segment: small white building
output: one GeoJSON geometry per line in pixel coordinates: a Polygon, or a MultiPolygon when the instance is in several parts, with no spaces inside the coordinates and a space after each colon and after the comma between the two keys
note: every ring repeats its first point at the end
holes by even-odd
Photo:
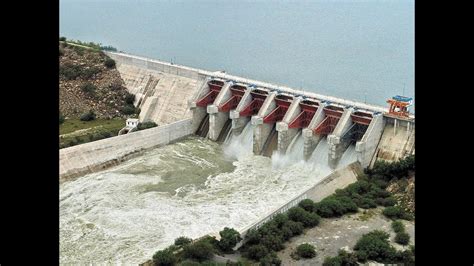
{"type": "Polygon", "coordinates": [[[126,121],[126,127],[131,127],[129,128],[137,127],[139,122],[139,119],[133,118],[128,118],[126,121]]]}

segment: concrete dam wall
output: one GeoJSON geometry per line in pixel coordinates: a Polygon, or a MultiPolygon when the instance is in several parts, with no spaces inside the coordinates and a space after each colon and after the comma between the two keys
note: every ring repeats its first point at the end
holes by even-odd
{"type": "Polygon", "coordinates": [[[136,95],[135,106],[142,108],[139,117],[140,121],[153,121],[159,124],[167,124],[181,119],[192,118],[191,131],[215,141],[228,135],[229,130],[234,137],[241,133],[247,123],[253,123],[253,152],[258,155],[271,156],[273,152],[285,154],[290,144],[294,141],[296,136],[303,138],[304,146],[303,153],[305,159],[309,159],[321,140],[326,138],[329,147],[327,163],[332,169],[336,169],[344,153],[352,147],[361,166],[366,167],[374,163],[377,158],[390,161],[396,160],[407,154],[414,153],[414,115],[400,119],[384,116],[388,108],[307,92],[303,92],[286,87],[231,75],[218,71],[214,72],[121,53],[108,52],[107,54],[117,62],[117,67],[129,91],[136,95]],[[399,130],[398,136],[396,130],[390,131],[398,126],[399,130]]]}

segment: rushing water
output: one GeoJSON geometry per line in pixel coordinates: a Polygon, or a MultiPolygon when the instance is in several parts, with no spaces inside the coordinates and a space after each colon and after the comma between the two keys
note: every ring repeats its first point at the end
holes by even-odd
{"type": "MultiPolygon", "coordinates": [[[[261,218],[287,201],[315,184],[323,177],[322,173],[302,163],[292,164],[285,168],[273,169],[271,159],[242,152],[236,161],[224,155],[223,148],[212,141],[192,137],[187,140],[155,149],[109,170],[84,176],[72,181],[61,184],[60,191],[60,264],[114,263],[135,264],[150,259],[154,252],[171,244],[175,238],[183,235],[194,238],[210,233],[218,232],[225,226],[241,229],[261,218]]],[[[252,131],[250,126],[241,133],[244,140],[249,141],[247,132],[252,131]]],[[[231,145],[240,138],[236,137],[231,140],[231,145]]],[[[244,141],[243,146],[252,148],[244,141]]]]}
{"type": "Polygon", "coordinates": [[[225,155],[231,158],[236,159],[246,157],[253,153],[253,131],[255,126],[248,122],[240,134],[236,136],[229,137],[229,140],[225,143],[224,148],[225,155]]]}
{"type": "Polygon", "coordinates": [[[404,92],[407,96],[414,96],[414,0],[382,1],[258,1],[216,0],[206,1],[182,0],[178,1],[122,0],[60,0],[60,34],[69,38],[103,43],[133,54],[175,62],[179,64],[211,70],[224,70],[232,74],[315,92],[385,106],[385,99],[404,92]]]}

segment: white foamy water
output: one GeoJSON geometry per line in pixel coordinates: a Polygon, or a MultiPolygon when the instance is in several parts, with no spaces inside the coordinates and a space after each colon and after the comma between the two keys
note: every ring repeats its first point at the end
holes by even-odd
{"type": "Polygon", "coordinates": [[[330,174],[333,170],[329,167],[328,162],[328,156],[329,148],[326,136],[321,139],[313,152],[308,160],[308,162],[312,164],[321,171],[325,174],[330,174]]]}
{"type": "Polygon", "coordinates": [[[249,121],[240,134],[236,136],[232,135],[224,146],[224,151],[225,155],[231,158],[236,159],[246,157],[253,153],[253,131],[255,127],[249,121]]]}
{"type": "Polygon", "coordinates": [[[286,153],[282,154],[277,150],[274,151],[271,158],[272,162],[272,169],[279,169],[287,167],[292,164],[299,162],[304,163],[304,139],[300,130],[293,139],[287,149],[286,153]]]}
{"type": "MultiPolygon", "coordinates": [[[[60,184],[60,264],[98,264],[111,263],[136,264],[150,259],[155,252],[173,243],[174,239],[180,236],[199,237],[205,234],[218,232],[226,226],[241,229],[253,223],[322,179],[324,175],[303,163],[296,163],[281,169],[272,169],[270,158],[259,156],[241,154],[238,161],[231,161],[226,158],[222,149],[219,145],[211,141],[198,138],[193,138],[150,151],[117,167],[105,171],[84,176],[76,180],[60,184]]],[[[243,135],[243,140],[248,140],[247,136],[249,129],[243,135]]],[[[241,145],[247,147],[248,143],[244,141],[241,145]]]]}

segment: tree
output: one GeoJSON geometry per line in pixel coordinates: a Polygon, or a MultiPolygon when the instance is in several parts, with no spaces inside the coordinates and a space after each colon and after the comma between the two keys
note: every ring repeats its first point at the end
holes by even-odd
{"type": "Polygon", "coordinates": [[[188,244],[192,242],[192,239],[184,236],[183,236],[176,238],[174,244],[174,245],[179,246],[183,246],[188,244]]]}
{"type": "Polygon", "coordinates": [[[168,249],[164,249],[166,250],[161,250],[157,252],[153,255],[153,261],[154,265],[163,266],[172,266],[176,264],[176,258],[172,251],[168,249]]]}
{"type": "Polygon", "coordinates": [[[315,203],[310,199],[305,199],[300,202],[299,202],[298,206],[309,212],[313,212],[314,210],[314,205],[315,203]]]}
{"type": "Polygon", "coordinates": [[[242,239],[239,232],[232,228],[225,227],[222,231],[219,232],[221,238],[218,244],[219,247],[222,251],[227,252],[232,251],[232,249],[238,242],[242,240],[242,239]]]}
{"type": "Polygon", "coordinates": [[[380,262],[386,262],[393,258],[395,253],[395,249],[388,243],[389,234],[383,231],[376,230],[363,235],[358,241],[354,247],[355,253],[360,261],[370,260],[374,260],[380,262]]]}
{"type": "Polygon", "coordinates": [[[293,237],[294,236],[299,235],[303,233],[304,229],[304,225],[300,222],[297,222],[290,220],[283,225],[282,230],[287,229],[291,231],[293,237]]]}
{"type": "Polygon", "coordinates": [[[253,245],[249,247],[248,248],[246,251],[246,257],[257,261],[264,257],[269,253],[268,249],[264,246],[260,244],[256,245],[253,245]]]}
{"type": "Polygon", "coordinates": [[[126,97],[125,95],[125,102],[128,104],[134,105],[133,104],[135,100],[135,95],[130,93],[127,93],[126,97]]]}
{"type": "Polygon", "coordinates": [[[320,218],[316,213],[311,213],[304,210],[303,208],[299,207],[294,207],[288,210],[288,217],[292,220],[296,222],[301,222],[306,227],[311,227],[315,226],[319,224],[320,218]]]}
{"type": "Polygon", "coordinates": [[[86,83],[81,86],[81,90],[86,93],[90,95],[94,95],[95,92],[97,88],[95,85],[89,82],[86,83]]]}
{"type": "Polygon", "coordinates": [[[200,240],[196,242],[191,244],[185,245],[183,248],[183,258],[193,259],[199,261],[203,261],[212,258],[214,251],[213,245],[207,241],[200,240]]]}
{"type": "Polygon", "coordinates": [[[296,253],[299,257],[308,258],[312,258],[316,256],[316,252],[314,246],[310,245],[312,244],[305,243],[300,245],[296,247],[296,253]]]}
{"type": "Polygon", "coordinates": [[[410,238],[409,234],[405,232],[400,232],[396,234],[395,238],[395,242],[402,245],[408,245],[410,238]]]}

